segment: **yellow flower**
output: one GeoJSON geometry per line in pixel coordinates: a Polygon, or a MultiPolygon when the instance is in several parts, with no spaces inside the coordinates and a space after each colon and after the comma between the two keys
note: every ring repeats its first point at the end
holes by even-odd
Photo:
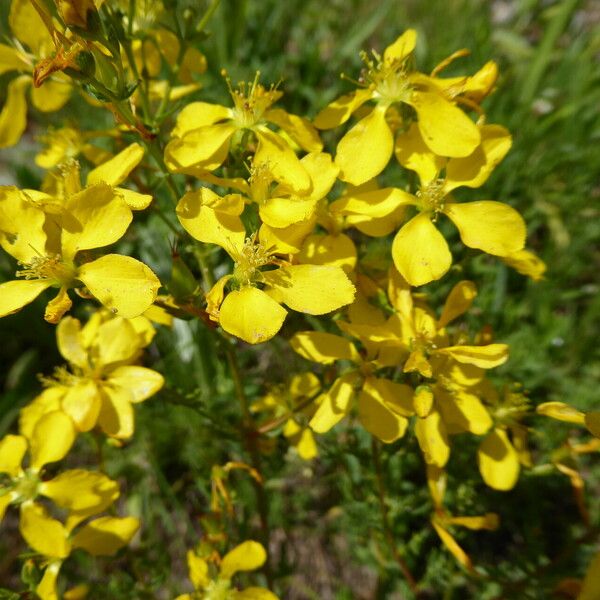
{"type": "MultiPolygon", "coordinates": [[[[27,0],[12,0],[9,17],[9,24],[13,35],[17,40],[14,46],[0,44],[0,74],[13,71],[22,73],[9,83],[6,102],[0,113],[0,148],[14,145],[18,142],[26,127],[26,114],[27,110],[26,91],[32,85],[35,65],[38,60],[51,55],[55,49],[53,39],[32,3],[27,0]]],[[[63,74],[54,76],[41,87],[33,87],[31,91],[31,100],[36,109],[45,112],[53,112],[60,109],[69,99],[72,89],[70,81],[63,74]]]]}
{"type": "Polygon", "coordinates": [[[450,192],[461,186],[476,188],[482,185],[512,145],[510,135],[502,126],[486,125],[481,127],[481,144],[468,157],[444,159],[431,153],[425,144],[418,128],[413,124],[408,131],[398,137],[397,157],[403,166],[418,173],[420,180],[420,190],[414,195],[396,188],[388,188],[363,191],[359,189],[334,203],[335,210],[344,215],[357,215],[364,218],[393,219],[399,209],[412,204],[419,212],[400,228],[393,240],[392,257],[399,272],[412,286],[420,286],[442,277],[451,266],[452,258],[446,241],[434,224],[442,213],[456,225],[464,245],[505,259],[514,261],[526,259],[520,253],[524,247],[526,231],[525,223],[517,211],[504,203],[488,200],[462,203],[454,201],[450,192]]]}
{"type": "Polygon", "coordinates": [[[195,590],[193,594],[185,594],[178,596],[176,600],[277,600],[277,596],[264,587],[250,587],[240,591],[232,586],[231,578],[240,571],[252,571],[258,569],[265,563],[267,556],[265,549],[260,543],[253,541],[246,541],[231,550],[222,558],[217,575],[213,577],[210,576],[210,564],[191,550],[187,553],[189,576],[195,590]]]}
{"type": "Polygon", "coordinates": [[[131,211],[119,193],[104,183],[98,183],[57,202],[56,214],[47,214],[36,206],[36,202],[53,204],[52,198],[42,193],[31,191],[25,192],[12,187],[0,187],[0,245],[19,262],[18,279],[0,285],[0,317],[16,312],[50,287],[59,288],[58,294],[47,306],[45,316],[46,321],[57,323],[72,304],[66,289],[84,285],[95,298],[114,312],[128,318],[140,315],[153,303],[160,283],[152,271],[144,264],[130,257],[112,254],[81,264],[75,260],[80,252],[109,245],[121,239],[132,219],[131,211]]]}
{"type": "Polygon", "coordinates": [[[285,304],[293,310],[315,315],[327,314],[352,302],[356,290],[341,268],[332,266],[290,264],[277,257],[277,248],[267,248],[254,234],[245,240],[245,230],[238,216],[243,208],[243,201],[239,195],[230,195],[221,199],[205,188],[199,191],[199,196],[183,198],[178,207],[178,215],[183,226],[192,236],[199,240],[218,244],[226,250],[235,263],[233,273],[220,278],[207,294],[207,311],[211,318],[219,323],[224,330],[252,344],[266,342],[278,333],[288,312],[280,305],[285,304]],[[226,294],[225,286],[229,284],[232,290],[226,294]],[[260,270],[264,267],[276,267],[271,270],[260,270]]]}
{"type": "Polygon", "coordinates": [[[313,122],[318,129],[329,129],[340,125],[370,99],[377,103],[339,142],[335,161],[341,171],[340,179],[354,185],[359,185],[375,177],[385,168],[393,152],[394,140],[393,131],[386,119],[391,107],[398,103],[409,105],[416,113],[418,127],[432,152],[440,156],[461,157],[471,154],[481,139],[476,125],[452,102],[457,94],[447,93],[436,80],[410,69],[409,64],[416,42],[416,32],[410,29],[384,50],[383,57],[374,51],[372,60],[365,52],[362,56],[367,71],[358,84],[361,88],[336,100],[320,112],[313,122]]]}
{"type": "Polygon", "coordinates": [[[64,471],[51,479],[42,479],[41,473],[45,465],[61,460],[69,451],[75,439],[76,431],[71,419],[61,411],[53,411],[41,416],[34,425],[30,437],[22,435],[8,435],[0,441],[0,472],[8,476],[7,483],[0,484],[0,520],[9,504],[20,505],[20,530],[23,537],[34,550],[45,556],[57,559],[65,559],[72,547],[81,547],[76,538],[69,542],[70,531],[86,519],[103,511],[119,497],[118,484],[101,473],[78,469],[64,471]],[[50,517],[46,509],[34,501],[40,496],[49,498],[59,507],[68,511],[66,528],[56,520],[50,517]],[[20,464],[29,449],[29,466],[24,469],[20,464]]]}
{"type": "Polygon", "coordinates": [[[428,487],[434,503],[434,512],[431,518],[431,524],[443,543],[462,566],[469,570],[474,569],[471,559],[458,543],[448,528],[455,526],[461,526],[473,530],[496,530],[499,525],[499,516],[495,513],[490,513],[480,516],[454,516],[442,505],[446,488],[446,473],[439,467],[427,465],[427,475],[428,487]]]}
{"type": "Polygon", "coordinates": [[[290,341],[292,348],[302,357],[321,364],[330,364],[336,361],[348,361],[353,365],[335,380],[329,390],[316,399],[318,407],[309,424],[313,431],[320,433],[327,432],[350,413],[357,399],[359,419],[366,430],[385,443],[391,443],[404,435],[408,425],[408,419],[413,413],[413,390],[410,386],[377,376],[378,364],[372,357],[363,358],[355,346],[348,340],[340,336],[323,332],[303,331],[294,335],[290,341]]]}
{"type": "Polygon", "coordinates": [[[57,326],[57,341],[59,350],[71,368],[59,367],[53,377],[43,379],[48,388],[36,399],[21,411],[21,428],[29,430],[39,413],[60,409],[71,417],[79,431],[87,431],[98,425],[107,435],[122,439],[130,438],[134,430],[134,413],[132,405],[145,400],[160,390],[164,382],[162,375],[150,369],[132,364],[138,359],[142,349],[149,341],[145,333],[137,331],[131,321],[118,317],[103,322],[93,318],[82,328],[79,320],[65,316],[57,326]]]}
{"type": "Polygon", "coordinates": [[[307,461],[318,456],[318,450],[312,432],[305,424],[304,419],[312,416],[315,411],[313,401],[321,387],[319,380],[314,374],[306,372],[293,375],[286,385],[274,386],[269,393],[253,404],[251,408],[253,412],[268,412],[270,419],[267,423],[273,428],[284,423],[283,434],[295,447],[300,457],[307,461]]]}
{"type": "Polygon", "coordinates": [[[238,90],[229,89],[234,103],[233,108],[201,102],[194,102],[185,107],[178,116],[176,126],[172,133],[173,138],[165,148],[165,161],[172,171],[196,174],[216,169],[225,161],[236,132],[252,131],[258,140],[255,156],[256,162],[269,163],[274,179],[300,193],[309,192],[311,183],[309,175],[286,140],[265,125],[269,122],[284,130],[299,146],[308,152],[319,152],[322,147],[318,134],[306,119],[289,114],[283,110],[270,107],[283,94],[274,87],[268,89],[258,83],[258,74],[252,83],[238,85],[238,90]]]}

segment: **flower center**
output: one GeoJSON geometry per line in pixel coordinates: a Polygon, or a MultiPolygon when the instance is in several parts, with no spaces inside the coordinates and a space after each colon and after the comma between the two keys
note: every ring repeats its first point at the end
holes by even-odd
{"type": "Polygon", "coordinates": [[[257,281],[260,277],[259,268],[272,262],[271,253],[263,244],[257,241],[256,233],[246,239],[241,250],[235,258],[235,262],[233,278],[240,287],[251,285],[257,281]]]}
{"type": "Polygon", "coordinates": [[[372,50],[372,57],[363,51],[360,56],[365,65],[359,81],[368,87],[371,87],[375,92],[375,96],[380,98],[385,103],[390,104],[396,102],[405,102],[412,90],[412,86],[408,78],[408,74],[407,59],[399,60],[384,60],[380,54],[372,50]]]}
{"type": "Polygon", "coordinates": [[[39,379],[43,386],[46,387],[60,386],[71,387],[78,385],[86,378],[80,375],[70,372],[66,366],[60,366],[55,368],[52,376],[40,376],[39,379]]]}
{"type": "Polygon", "coordinates": [[[59,285],[69,284],[76,277],[76,269],[71,265],[66,264],[58,253],[49,255],[42,255],[34,257],[27,263],[19,262],[19,268],[16,273],[16,277],[23,278],[27,280],[50,280],[59,285]]]}
{"type": "Polygon", "coordinates": [[[271,186],[274,180],[269,164],[265,162],[254,165],[251,168],[249,181],[252,199],[260,205],[271,198],[271,186]]]}
{"type": "Polygon", "coordinates": [[[282,93],[278,91],[276,85],[272,85],[268,89],[259,83],[260,72],[258,70],[253,82],[239,82],[236,90],[232,88],[230,80],[227,78],[227,84],[234,103],[233,111],[234,115],[233,119],[239,128],[252,128],[261,121],[266,110],[276,101],[281,97],[282,93]]]}
{"type": "Polygon", "coordinates": [[[37,490],[40,482],[37,473],[30,471],[26,471],[16,479],[16,484],[13,489],[13,492],[16,493],[16,502],[21,503],[26,501],[35,499],[38,494],[37,490]]]}
{"type": "Polygon", "coordinates": [[[231,596],[231,588],[230,581],[226,579],[218,579],[218,580],[210,582],[206,589],[204,591],[204,595],[203,597],[207,600],[228,600],[231,596]]]}
{"type": "Polygon", "coordinates": [[[444,209],[445,199],[446,195],[444,191],[444,179],[436,179],[427,184],[426,186],[421,188],[416,194],[418,201],[417,207],[422,212],[433,213],[434,218],[444,209]]]}

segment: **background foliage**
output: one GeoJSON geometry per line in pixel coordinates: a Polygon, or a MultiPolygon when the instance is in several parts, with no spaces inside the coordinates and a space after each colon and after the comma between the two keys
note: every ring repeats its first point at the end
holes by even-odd
{"type": "MultiPolygon", "coordinates": [[[[484,255],[453,267],[455,276],[476,279],[480,292],[468,323],[473,330],[489,323],[500,340],[511,344],[511,358],[499,374],[524,383],[533,405],[550,400],[565,401],[582,410],[598,407],[600,290],[599,202],[600,144],[600,13],[596,3],[573,0],[541,1],[433,0],[429,1],[299,0],[223,0],[209,25],[210,35],[200,46],[209,61],[199,98],[227,103],[227,91],[219,71],[225,67],[233,80],[251,79],[258,68],[267,82],[282,80],[284,108],[311,116],[349,87],[338,73],[358,74],[360,48],[383,48],[408,26],[419,30],[417,62],[425,73],[456,48],[469,47],[472,55],[460,61],[460,72],[473,71],[491,57],[501,66],[498,91],[485,102],[489,121],[505,125],[514,135],[514,147],[486,185],[488,197],[517,206],[528,224],[529,244],[549,266],[544,282],[533,283],[484,255]]],[[[120,560],[72,561],[73,579],[91,581],[90,598],[167,598],[180,591],[185,569],[185,549],[198,542],[200,517],[207,515],[212,464],[248,460],[236,439],[239,416],[227,370],[201,323],[177,321],[173,331],[160,330],[149,361],[167,376],[168,386],[156,397],[139,407],[137,433],[127,449],[105,453],[107,473],[121,481],[129,513],[141,515],[144,535],[120,560]]],[[[429,524],[430,505],[414,439],[384,448],[380,468],[389,498],[389,518],[403,554],[431,598],[549,598],[562,578],[581,576],[593,552],[600,514],[600,469],[593,456],[582,460],[592,527],[583,526],[568,479],[548,465],[550,454],[573,432],[564,424],[533,416],[537,434],[531,441],[536,468],[524,472],[514,491],[504,495],[483,486],[468,444],[462,444],[449,465],[451,504],[457,514],[498,511],[503,524],[497,532],[460,533],[459,541],[476,561],[479,577],[468,579],[440,544],[429,524]]],[[[359,428],[341,427],[319,441],[320,459],[304,464],[277,436],[267,441],[262,462],[270,504],[271,537],[269,545],[278,583],[286,598],[410,598],[395,563],[384,546],[369,436],[359,428]]],[[[53,328],[38,318],[39,302],[22,311],[0,321],[0,437],[13,428],[20,407],[39,391],[38,373],[49,373],[59,362],[53,328]]],[[[43,175],[32,162],[37,149],[36,136],[51,123],[76,123],[83,129],[111,125],[112,117],[76,99],[57,115],[34,114],[26,143],[2,154],[1,181],[33,188],[43,175]]],[[[240,351],[245,389],[251,399],[263,393],[262,380],[282,381],[291,363],[307,368],[279,339],[267,347],[240,351]]],[[[162,278],[170,272],[169,233],[152,213],[124,243],[137,246],[138,255],[162,278]]],[[[257,512],[250,479],[241,471],[229,475],[230,491],[241,500],[228,533],[237,541],[256,534],[257,512]]],[[[0,582],[10,585],[20,549],[12,542],[17,523],[7,521],[0,542],[0,582]]],[[[73,462],[93,457],[97,449],[81,441],[73,462]]],[[[454,277],[430,287],[435,298],[444,298],[454,277]]],[[[0,259],[0,280],[9,279],[13,269],[4,255],[0,259]]],[[[286,324],[284,337],[303,326],[302,315],[286,324]]],[[[1,3],[0,14],[5,32],[8,3],[1,3]]]]}

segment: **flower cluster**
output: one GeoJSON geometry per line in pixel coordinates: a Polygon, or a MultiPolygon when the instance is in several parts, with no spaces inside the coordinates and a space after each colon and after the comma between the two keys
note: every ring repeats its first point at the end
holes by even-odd
{"type": "MultiPolygon", "coordinates": [[[[252,81],[234,86],[225,72],[230,105],[196,101],[184,105],[169,128],[170,103],[198,90],[207,61],[195,47],[194,8],[186,8],[186,28],[176,32],[165,26],[163,3],[130,4],[97,0],[58,0],[54,3],[12,0],[9,19],[13,38],[0,46],[0,73],[14,72],[0,117],[0,147],[16,144],[26,127],[26,92],[33,83],[31,101],[40,111],[57,111],[76,89],[114,114],[117,124],[109,130],[81,131],[70,125],[47,131],[35,162],[48,171],[39,190],[0,186],[0,245],[14,265],[14,279],[0,283],[0,317],[10,316],[53,288],[43,318],[56,326],[57,347],[67,364],[40,378],[44,389],[20,411],[18,432],[0,439],[0,518],[13,504],[20,510],[19,531],[44,568],[34,592],[43,600],[56,599],[59,569],[75,548],[96,555],[112,555],[130,542],[141,525],[137,517],[115,517],[120,485],[101,470],[47,468],[68,457],[79,437],[91,435],[120,447],[134,436],[136,406],[159,392],[169,377],[139,363],[155,334],[154,322],[170,325],[173,318],[198,319],[227,359],[242,411],[240,433],[254,466],[230,462],[251,473],[259,494],[264,494],[260,465],[261,435],[282,433],[303,460],[317,460],[321,435],[343,428],[363,427],[375,444],[402,444],[413,434],[422,458],[432,506],[431,527],[462,566],[471,570],[473,562],[451,534],[452,526],[491,530],[500,526],[498,515],[454,516],[446,505],[447,469],[460,435],[477,436],[476,460],[482,480],[493,490],[508,491],[516,485],[522,468],[532,467],[526,424],[530,403],[520,386],[489,373],[509,360],[509,345],[494,340],[489,327],[474,333],[462,319],[477,299],[475,282],[452,278],[474,249],[538,281],[544,275],[544,263],[526,248],[526,225],[510,199],[463,201],[460,188],[480,189],[511,148],[511,134],[501,125],[488,123],[482,103],[494,90],[498,67],[490,61],[473,74],[445,77],[441,74],[462,52],[455,53],[426,75],[415,67],[416,31],[408,29],[381,53],[362,54],[364,68],[351,91],[324,107],[312,121],[277,105],[284,95],[279,85],[264,85],[258,72],[252,81]],[[171,278],[161,282],[152,267],[129,255],[137,230],[152,209],[176,235],[171,278]],[[291,366],[284,380],[263,381],[250,403],[235,360],[235,351],[276,339],[291,366]],[[340,140],[326,152],[320,131],[336,129],[340,140]],[[450,289],[442,306],[434,304],[440,279],[450,289]],[[167,187],[173,203],[166,208],[160,185],[167,187]],[[65,314],[71,309],[86,322],[65,314]]],[[[178,599],[274,599],[274,593],[263,587],[237,588],[231,579],[238,572],[259,569],[268,561],[264,546],[247,540],[225,554],[200,547],[186,556],[193,590],[178,599]]],[[[599,412],[584,414],[558,402],[538,406],[540,414],[586,427],[600,437],[599,412]]],[[[578,486],[581,479],[557,459],[556,466],[578,486]]],[[[224,483],[217,477],[211,484],[223,493],[224,483]]]]}

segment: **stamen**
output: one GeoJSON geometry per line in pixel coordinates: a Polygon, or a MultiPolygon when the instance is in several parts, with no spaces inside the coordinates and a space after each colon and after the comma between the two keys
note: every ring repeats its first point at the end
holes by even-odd
{"type": "Polygon", "coordinates": [[[47,388],[57,386],[73,387],[81,383],[83,378],[79,375],[70,372],[66,366],[60,366],[55,368],[52,376],[39,375],[38,378],[42,385],[47,388]]]}
{"type": "Polygon", "coordinates": [[[443,179],[435,179],[415,193],[418,200],[418,207],[420,211],[428,213],[433,213],[435,219],[439,213],[443,210],[445,202],[444,181],[443,179]]]}
{"type": "Polygon", "coordinates": [[[268,89],[259,83],[260,71],[257,71],[253,82],[239,82],[236,90],[233,87],[230,79],[227,75],[227,73],[224,69],[221,74],[225,77],[228,89],[234,103],[234,120],[240,128],[251,128],[261,121],[266,110],[276,101],[280,98],[282,94],[277,88],[279,84],[272,84],[268,89]]]}
{"type": "Polygon", "coordinates": [[[53,255],[40,255],[32,258],[28,263],[20,262],[18,264],[21,268],[15,273],[16,277],[28,280],[51,280],[58,284],[62,284],[67,283],[73,280],[75,276],[75,268],[64,263],[60,255],[55,254],[53,255]]]}
{"type": "Polygon", "coordinates": [[[380,54],[373,50],[370,57],[365,51],[360,53],[360,57],[365,66],[359,79],[359,86],[373,89],[376,97],[387,103],[400,102],[404,102],[411,93],[412,86],[408,78],[409,69],[408,66],[408,56],[400,60],[385,60],[380,54]]]}
{"type": "Polygon", "coordinates": [[[234,280],[241,286],[245,286],[250,285],[260,279],[260,267],[264,266],[273,262],[271,252],[261,243],[257,239],[257,234],[255,233],[246,239],[241,251],[235,258],[235,265],[233,275],[234,280]]]}

